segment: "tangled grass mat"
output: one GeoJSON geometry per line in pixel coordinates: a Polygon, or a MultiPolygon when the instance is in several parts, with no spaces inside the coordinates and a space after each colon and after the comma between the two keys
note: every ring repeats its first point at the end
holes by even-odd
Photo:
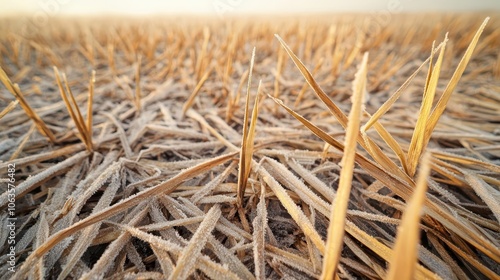
{"type": "Polygon", "coordinates": [[[477,15],[394,15],[384,24],[364,14],[271,19],[137,18],[51,19],[37,28],[16,19],[0,19],[0,130],[0,222],[0,274],[3,279],[436,279],[500,279],[500,17],[477,15]]]}

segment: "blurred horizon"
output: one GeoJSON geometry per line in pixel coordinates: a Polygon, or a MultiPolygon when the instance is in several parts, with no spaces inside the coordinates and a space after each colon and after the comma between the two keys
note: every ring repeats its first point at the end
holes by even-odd
{"type": "Polygon", "coordinates": [[[180,2],[145,0],[139,2],[130,0],[119,1],[115,0],[103,1],[91,0],[87,1],[63,0],[28,0],[12,2],[14,0],[0,0],[0,16],[39,14],[43,14],[51,16],[80,15],[150,15],[173,14],[218,15],[259,14],[296,14],[358,12],[388,12],[392,13],[409,12],[473,12],[500,11],[500,0],[478,0],[474,1],[462,0],[453,1],[449,0],[443,1],[424,0],[420,1],[412,0],[378,0],[374,1],[362,0],[353,0],[346,2],[336,2],[325,0],[318,0],[306,2],[295,0],[288,1],[284,0],[267,1],[261,0],[252,1],[248,0],[206,0],[202,1],[188,0],[180,2]]]}

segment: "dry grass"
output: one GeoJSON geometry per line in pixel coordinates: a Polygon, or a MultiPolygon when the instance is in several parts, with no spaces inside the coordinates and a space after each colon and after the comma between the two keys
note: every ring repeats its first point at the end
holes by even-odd
{"type": "MultiPolygon", "coordinates": [[[[35,33],[24,33],[21,20],[0,19],[0,78],[5,87],[0,90],[0,171],[16,164],[16,274],[7,271],[7,231],[0,231],[1,278],[27,279],[207,279],[500,279],[500,84],[499,75],[500,17],[496,15],[482,23],[484,15],[393,15],[388,25],[374,34],[363,15],[288,19],[230,19],[226,22],[211,19],[202,24],[191,19],[132,19],[53,20],[35,33]]],[[[9,196],[5,187],[0,195],[0,222],[7,225],[9,196]]],[[[0,178],[3,187],[9,181],[0,178]]]]}

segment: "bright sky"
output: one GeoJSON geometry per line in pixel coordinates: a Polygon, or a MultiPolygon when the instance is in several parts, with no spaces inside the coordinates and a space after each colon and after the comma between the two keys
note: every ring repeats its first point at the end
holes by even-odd
{"type": "Polygon", "coordinates": [[[19,13],[28,14],[46,13],[52,15],[85,14],[135,14],[142,15],[146,14],[181,13],[212,14],[216,15],[234,13],[297,13],[359,11],[367,12],[389,10],[397,7],[397,11],[488,11],[495,10],[500,11],[500,0],[375,0],[313,0],[307,1],[297,0],[193,0],[168,1],[154,0],[143,0],[139,1],[129,0],[89,0],[85,1],[79,0],[0,0],[0,15],[10,15],[19,13]]]}

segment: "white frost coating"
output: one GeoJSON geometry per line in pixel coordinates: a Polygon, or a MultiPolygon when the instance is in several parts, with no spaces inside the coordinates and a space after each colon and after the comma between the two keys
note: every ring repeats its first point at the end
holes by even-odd
{"type": "MultiPolygon", "coordinates": [[[[71,157],[55,165],[50,167],[27,180],[19,184],[16,188],[16,198],[25,193],[30,191],[30,190],[38,185],[38,183],[42,182],[53,176],[58,172],[67,168],[68,168],[81,161],[83,158],[88,156],[88,152],[84,151],[74,155],[71,157]]],[[[4,207],[8,202],[8,192],[6,191],[0,195],[0,207],[4,207]]]]}
{"type": "Polygon", "coordinates": [[[255,274],[257,279],[265,279],[265,235],[267,224],[267,213],[265,199],[265,188],[261,188],[260,200],[257,206],[257,215],[254,219],[252,224],[253,226],[253,249],[255,268],[255,274]]]}
{"type": "MultiPolygon", "coordinates": [[[[68,257],[68,261],[57,279],[65,279],[76,265],[78,261],[90,245],[90,241],[94,239],[97,235],[102,222],[99,222],[84,229],[78,238],[77,242],[73,247],[68,257]]],[[[110,166],[102,176],[107,177],[112,176],[111,182],[104,192],[96,206],[94,208],[92,212],[93,213],[99,212],[109,206],[116,193],[120,186],[119,175],[119,170],[122,163],[116,162],[110,166]]],[[[101,176],[96,180],[98,185],[101,184],[101,176]]],[[[93,184],[88,192],[95,192],[98,188],[92,190],[93,184]]],[[[102,180],[103,184],[107,179],[107,178],[102,180]]]]}
{"type": "Polygon", "coordinates": [[[179,279],[186,279],[195,268],[195,264],[197,259],[201,254],[201,250],[205,247],[207,241],[219,219],[221,212],[219,205],[214,205],[208,212],[205,216],[205,218],[198,228],[192,237],[188,245],[184,249],[180,255],[173,273],[169,277],[170,280],[179,279]]]}
{"type": "MultiPolygon", "coordinates": [[[[131,235],[127,232],[123,232],[119,237],[110,244],[108,246],[106,250],[96,263],[94,265],[91,271],[82,276],[81,280],[101,279],[110,267],[113,265],[117,255],[119,254],[122,249],[129,241],[131,235]]],[[[134,215],[132,219],[128,224],[130,226],[135,226],[139,221],[143,220],[149,210],[146,203],[142,203],[135,207],[142,210],[138,214],[132,213],[134,215]]],[[[131,215],[129,215],[124,219],[126,220],[131,215]]]]}

